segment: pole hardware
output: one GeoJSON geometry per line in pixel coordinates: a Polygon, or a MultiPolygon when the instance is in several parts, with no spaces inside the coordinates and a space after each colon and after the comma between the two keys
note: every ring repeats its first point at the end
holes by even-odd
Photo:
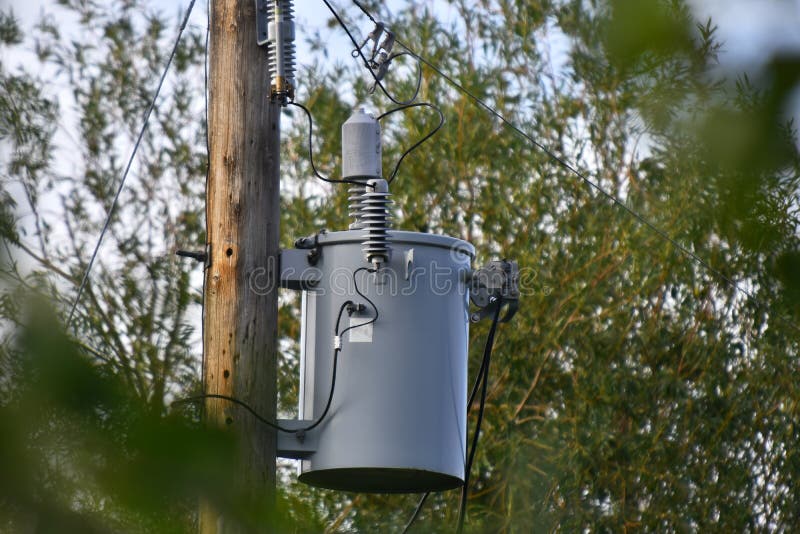
{"type": "Polygon", "coordinates": [[[294,9],[292,0],[256,0],[256,39],[259,46],[267,46],[270,81],[270,96],[273,101],[277,101],[285,106],[288,101],[294,99],[295,81],[295,62],[296,58],[295,41],[294,9]]]}
{"type": "Polygon", "coordinates": [[[506,314],[501,318],[499,322],[507,322],[517,313],[519,301],[519,269],[517,261],[501,260],[495,260],[488,263],[483,267],[473,272],[470,293],[470,301],[480,309],[470,315],[471,322],[478,322],[484,318],[493,316],[498,305],[507,306],[506,314]]]}
{"type": "Polygon", "coordinates": [[[300,249],[284,249],[279,252],[280,274],[280,283],[281,287],[294,290],[307,290],[312,289],[319,283],[321,276],[321,272],[319,268],[314,267],[308,253],[300,249]]]}
{"type": "Polygon", "coordinates": [[[296,239],[295,244],[296,249],[306,250],[310,251],[307,254],[308,263],[313,266],[317,264],[321,255],[321,248],[319,244],[319,236],[327,233],[327,230],[323,228],[313,235],[296,239]]]}
{"type": "Polygon", "coordinates": [[[202,252],[196,251],[176,250],[175,254],[180,257],[190,258],[205,264],[208,258],[208,254],[204,251],[202,252]]]}
{"type": "Polygon", "coordinates": [[[302,430],[314,422],[310,420],[286,419],[278,419],[277,423],[281,426],[288,429],[296,429],[296,432],[289,433],[283,432],[278,432],[276,437],[277,441],[277,457],[295,459],[305,459],[312,455],[318,448],[318,433],[313,431],[306,432],[302,430]]]}
{"type": "Polygon", "coordinates": [[[268,36],[268,26],[269,22],[268,9],[269,0],[256,0],[256,28],[257,32],[256,35],[257,44],[260,46],[268,45],[269,41],[268,36]]]}
{"type": "Polygon", "coordinates": [[[357,49],[353,50],[352,57],[358,57],[371,40],[372,42],[372,48],[368,55],[368,67],[374,71],[375,79],[375,84],[371,87],[370,92],[374,91],[378,82],[380,82],[385,76],[393,59],[402,54],[398,53],[392,53],[392,49],[395,43],[395,37],[394,33],[386,28],[384,23],[380,22],[376,22],[375,27],[357,49]],[[386,35],[381,42],[381,37],[385,31],[386,35]]]}

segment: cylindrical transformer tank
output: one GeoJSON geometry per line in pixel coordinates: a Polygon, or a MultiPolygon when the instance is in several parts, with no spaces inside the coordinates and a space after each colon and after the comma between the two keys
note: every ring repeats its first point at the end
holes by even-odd
{"type": "MultiPolygon", "coordinates": [[[[317,449],[302,462],[300,480],[311,485],[344,491],[397,493],[446,490],[463,484],[465,470],[468,326],[468,275],[474,254],[474,246],[462,240],[446,236],[400,231],[391,231],[392,256],[376,273],[356,272],[357,289],[373,301],[380,315],[373,325],[353,328],[342,336],[334,394],[329,413],[315,430],[317,449]]],[[[334,327],[341,304],[348,300],[366,305],[366,310],[343,315],[340,330],[369,321],[376,313],[354,288],[353,273],[361,267],[369,267],[361,252],[363,232],[353,230],[319,235],[320,256],[315,267],[321,270],[321,281],[304,295],[304,315],[301,345],[300,419],[314,420],[323,412],[330,392],[334,349],[334,327]]]]}

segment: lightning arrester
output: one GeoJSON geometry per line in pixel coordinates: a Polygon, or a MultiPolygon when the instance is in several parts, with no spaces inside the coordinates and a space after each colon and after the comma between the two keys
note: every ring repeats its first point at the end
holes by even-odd
{"type": "Polygon", "coordinates": [[[257,8],[259,21],[259,44],[266,44],[268,48],[268,58],[271,98],[276,99],[284,103],[289,99],[294,98],[295,82],[295,63],[296,59],[295,40],[294,13],[293,2],[289,0],[257,0],[257,8]],[[266,20],[266,32],[264,32],[262,25],[266,20]]]}

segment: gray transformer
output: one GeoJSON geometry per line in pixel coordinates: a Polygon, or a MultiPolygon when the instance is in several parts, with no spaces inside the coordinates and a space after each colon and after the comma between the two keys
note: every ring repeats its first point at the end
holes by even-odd
{"type": "MultiPolygon", "coordinates": [[[[299,429],[322,414],[330,392],[334,351],[334,327],[342,304],[348,300],[365,307],[351,315],[343,313],[340,331],[355,325],[342,336],[334,393],[329,411],[316,429],[279,436],[279,452],[284,456],[302,459],[300,480],[311,485],[346,491],[398,493],[446,490],[463,484],[465,470],[469,286],[474,247],[465,241],[447,236],[390,230],[391,255],[376,273],[367,272],[361,250],[365,232],[353,230],[320,234],[315,242],[313,266],[305,268],[312,274],[295,272],[287,278],[304,279],[303,316],[301,338],[300,421],[281,421],[299,429]],[[372,301],[380,314],[373,324],[357,327],[375,317],[375,310],[356,290],[372,301]]],[[[296,272],[304,264],[298,260],[296,272]]]]}

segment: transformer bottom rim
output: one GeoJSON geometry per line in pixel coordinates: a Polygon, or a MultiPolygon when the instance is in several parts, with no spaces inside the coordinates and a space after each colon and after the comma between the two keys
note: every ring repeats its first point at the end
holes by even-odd
{"type": "Polygon", "coordinates": [[[448,474],[420,469],[401,468],[359,467],[357,468],[341,468],[314,470],[302,473],[299,477],[299,481],[313,486],[340,491],[346,491],[364,493],[420,493],[430,491],[442,491],[457,488],[463,485],[463,479],[448,474]]]}

